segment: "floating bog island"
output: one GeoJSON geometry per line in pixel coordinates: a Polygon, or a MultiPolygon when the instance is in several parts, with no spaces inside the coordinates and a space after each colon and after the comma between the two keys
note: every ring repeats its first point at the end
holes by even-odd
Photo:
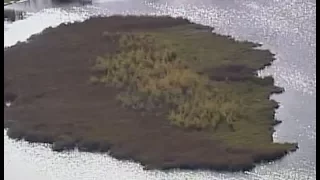
{"type": "Polygon", "coordinates": [[[51,143],[53,150],[59,151],[77,148],[82,151],[97,152],[106,152],[116,158],[136,161],[144,165],[146,169],[170,169],[175,168],[235,171],[249,170],[258,162],[279,159],[289,152],[298,149],[295,143],[274,143],[272,136],[274,130],[273,126],[281,122],[274,119],[275,109],[279,105],[274,101],[269,99],[270,94],[283,92],[281,88],[274,86],[273,77],[259,78],[256,72],[268,65],[274,60],[273,54],[266,50],[259,50],[255,48],[260,45],[248,42],[239,42],[229,37],[212,33],[212,28],[193,23],[181,18],[140,16],[112,16],[91,18],[83,22],[61,25],[56,28],[48,28],[38,35],[32,36],[27,43],[20,43],[4,50],[4,99],[11,102],[11,107],[4,107],[4,125],[8,130],[9,137],[34,142],[51,143]]]}

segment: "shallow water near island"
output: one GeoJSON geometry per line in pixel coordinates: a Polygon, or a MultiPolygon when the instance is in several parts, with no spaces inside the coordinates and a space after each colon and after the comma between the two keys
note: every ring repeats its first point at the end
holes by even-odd
{"type": "Polygon", "coordinates": [[[274,136],[275,141],[281,142],[286,141],[299,143],[300,148],[297,152],[290,154],[281,160],[271,163],[257,166],[253,171],[244,173],[221,173],[205,171],[183,171],[179,170],[167,172],[155,171],[144,171],[140,165],[126,161],[119,161],[105,154],[81,153],[77,152],[63,153],[52,152],[46,145],[18,142],[8,139],[4,131],[4,179],[53,179],[57,180],[86,179],[195,179],[247,179],[251,180],[260,179],[284,179],[313,180],[316,176],[316,94],[316,34],[315,1],[280,1],[276,0],[268,1],[263,0],[253,1],[235,0],[229,1],[207,0],[175,0],[171,1],[157,0],[142,1],[124,0],[93,0],[92,4],[82,5],[78,3],[68,4],[61,4],[47,0],[31,0],[8,6],[4,8],[27,12],[22,20],[16,18],[14,22],[4,22],[4,46],[11,46],[20,41],[24,41],[33,34],[39,33],[45,28],[58,25],[64,22],[82,21],[91,16],[98,15],[125,14],[151,14],[179,16],[187,17],[193,21],[204,24],[214,26],[216,32],[233,36],[241,40],[248,40],[264,44],[263,48],[267,48],[276,54],[277,59],[272,66],[261,72],[261,75],[270,74],[275,77],[276,84],[285,88],[286,93],[272,97],[280,102],[280,108],[277,112],[277,118],[284,122],[277,126],[274,136]]]}

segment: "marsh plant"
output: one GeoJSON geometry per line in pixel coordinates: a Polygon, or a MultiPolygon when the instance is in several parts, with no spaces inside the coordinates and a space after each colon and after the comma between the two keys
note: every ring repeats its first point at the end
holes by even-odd
{"type": "MultiPolygon", "coordinates": [[[[135,109],[151,110],[157,108],[166,108],[168,118],[173,124],[187,128],[194,128],[198,129],[209,128],[215,129],[220,122],[225,121],[233,131],[233,122],[238,120],[245,116],[243,107],[241,104],[241,98],[236,97],[232,92],[225,92],[221,93],[214,85],[206,74],[201,74],[192,69],[189,63],[176,52],[174,48],[157,41],[152,35],[140,34],[127,34],[116,37],[110,37],[110,39],[118,39],[120,52],[115,54],[98,58],[94,69],[104,73],[101,77],[91,77],[95,82],[97,79],[101,82],[120,88],[125,88],[124,92],[119,94],[117,98],[123,103],[123,106],[135,109]]],[[[117,36],[111,34],[109,36],[117,36]]]]}

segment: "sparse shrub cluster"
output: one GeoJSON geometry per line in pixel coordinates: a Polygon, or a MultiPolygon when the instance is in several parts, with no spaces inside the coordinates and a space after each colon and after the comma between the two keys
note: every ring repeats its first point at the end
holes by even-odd
{"type": "MultiPolygon", "coordinates": [[[[127,34],[120,35],[116,34],[120,51],[120,53],[103,57],[98,57],[97,62],[94,69],[104,73],[99,79],[99,81],[116,87],[126,89],[123,93],[119,94],[117,98],[122,102],[124,106],[136,109],[150,110],[158,108],[168,108],[168,117],[171,122],[176,125],[188,128],[215,128],[220,122],[224,120],[230,125],[242,115],[242,109],[236,100],[238,98],[233,98],[231,93],[218,93],[215,89],[207,75],[195,72],[174,50],[174,48],[166,46],[157,42],[152,36],[143,34],[127,34]]],[[[91,77],[96,81],[97,78],[91,77]]],[[[109,39],[115,39],[114,36],[109,39]]],[[[112,36],[112,34],[107,35],[112,36]]]]}

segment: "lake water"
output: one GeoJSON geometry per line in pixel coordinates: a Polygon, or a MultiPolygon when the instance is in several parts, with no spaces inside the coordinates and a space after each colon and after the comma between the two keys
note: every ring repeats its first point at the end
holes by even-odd
{"type": "Polygon", "coordinates": [[[8,9],[25,12],[14,18],[13,22],[4,21],[4,47],[13,45],[19,41],[23,41],[33,34],[39,33],[45,28],[58,25],[64,22],[82,21],[91,16],[98,15],[125,14],[149,14],[183,16],[199,23],[214,26],[216,32],[232,36],[240,40],[248,40],[261,43],[276,54],[277,59],[272,66],[261,72],[261,75],[274,75],[277,84],[287,89],[285,93],[271,97],[280,102],[280,107],[275,116],[284,122],[277,127],[274,136],[275,141],[281,142],[288,141],[298,142],[300,148],[297,152],[290,154],[281,160],[271,163],[260,165],[250,172],[240,173],[221,173],[206,171],[184,171],[178,170],[169,172],[153,171],[144,171],[141,165],[127,161],[119,161],[107,155],[74,152],[68,153],[60,153],[52,152],[46,145],[18,142],[8,139],[4,130],[4,180],[29,179],[40,180],[125,180],[129,179],[146,180],[152,179],[171,180],[197,179],[202,180],[226,179],[231,180],[311,180],[316,179],[316,0],[191,0],[94,0],[91,4],[83,5],[79,3],[67,4],[62,4],[49,0],[31,0],[4,7],[8,9]]]}

